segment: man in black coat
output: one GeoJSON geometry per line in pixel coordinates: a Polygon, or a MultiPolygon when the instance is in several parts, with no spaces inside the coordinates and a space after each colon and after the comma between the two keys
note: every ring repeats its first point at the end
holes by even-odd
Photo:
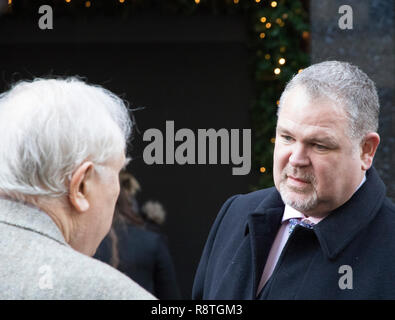
{"type": "Polygon", "coordinates": [[[314,65],[302,71],[289,82],[280,99],[274,155],[274,168],[273,173],[275,187],[232,197],[224,204],[210,232],[196,275],[193,290],[193,299],[395,299],[395,206],[386,196],[385,186],[372,165],[373,159],[380,141],[378,129],[379,103],[375,86],[368,76],[356,67],[344,62],[329,61],[314,65]]]}
{"type": "MultiPolygon", "coordinates": [[[[174,264],[165,239],[161,234],[150,231],[138,226],[127,223],[115,222],[112,230],[116,233],[119,261],[116,265],[112,264],[117,269],[129,277],[160,300],[175,300],[181,298],[178,285],[174,264]]],[[[100,245],[94,257],[106,263],[111,264],[114,250],[114,238],[109,234],[100,245]]]]}

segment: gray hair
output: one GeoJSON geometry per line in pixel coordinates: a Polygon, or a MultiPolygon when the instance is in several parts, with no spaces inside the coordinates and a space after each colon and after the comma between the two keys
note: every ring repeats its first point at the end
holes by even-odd
{"type": "Polygon", "coordinates": [[[27,196],[38,196],[59,197],[68,193],[67,186],[74,171],[81,163],[88,160],[99,166],[126,150],[126,145],[131,132],[132,124],[129,116],[128,109],[123,100],[104,88],[94,85],[90,85],[75,77],[64,79],[44,79],[38,78],[32,81],[23,81],[16,84],[8,91],[0,95],[0,191],[4,194],[24,201],[27,196]]]}
{"type": "Polygon", "coordinates": [[[362,139],[368,132],[377,132],[378,128],[379,110],[379,100],[374,82],[362,71],[357,67],[346,62],[332,61],[327,61],[312,65],[293,77],[286,87],[281,96],[279,107],[281,108],[284,98],[290,90],[299,85],[305,88],[310,97],[314,99],[323,97],[334,101],[337,106],[342,107],[348,117],[350,128],[350,133],[352,138],[358,140],[362,139]]]}

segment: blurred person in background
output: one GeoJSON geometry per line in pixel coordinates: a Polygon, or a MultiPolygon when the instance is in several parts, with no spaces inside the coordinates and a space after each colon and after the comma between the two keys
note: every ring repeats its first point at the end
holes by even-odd
{"type": "Polygon", "coordinates": [[[145,202],[141,209],[142,213],[142,216],[145,222],[145,228],[152,231],[162,234],[162,227],[166,219],[166,212],[163,207],[162,204],[156,201],[148,200],[150,201],[145,202]]]}
{"type": "Polygon", "coordinates": [[[137,180],[129,172],[123,171],[120,174],[120,180],[121,190],[116,205],[114,219],[112,227],[108,235],[101,244],[96,253],[95,258],[108,263],[136,281],[144,288],[160,299],[180,299],[180,292],[177,282],[175,268],[164,236],[146,229],[146,223],[140,214],[136,198],[136,193],[141,189],[137,180]]]}

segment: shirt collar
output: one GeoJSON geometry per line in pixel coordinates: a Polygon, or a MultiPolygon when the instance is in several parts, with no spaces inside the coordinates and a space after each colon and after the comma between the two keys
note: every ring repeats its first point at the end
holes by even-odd
{"type": "Polygon", "coordinates": [[[282,218],[282,222],[284,222],[292,218],[302,218],[300,219],[306,218],[306,216],[297,210],[290,206],[289,205],[285,205],[284,213],[282,218]]]}
{"type": "MultiPolygon", "coordinates": [[[[346,203],[331,212],[328,216],[315,226],[313,230],[317,237],[324,254],[330,259],[334,259],[355,237],[367,225],[374,219],[382,206],[385,199],[386,187],[373,166],[366,173],[366,182],[362,181],[360,187],[346,203]]],[[[276,188],[273,187],[267,190],[267,196],[263,199],[249,216],[250,221],[246,223],[245,234],[250,233],[250,228],[253,229],[255,236],[265,240],[268,236],[274,239],[276,233],[281,223],[281,218],[284,214],[284,204],[280,194],[276,188]],[[271,237],[272,231],[275,234],[271,237]]]]}
{"type": "MultiPolygon", "coordinates": [[[[286,204],[285,207],[284,213],[282,219],[282,223],[289,220],[289,219],[296,218],[305,219],[303,218],[308,218],[312,223],[316,224],[323,220],[327,215],[324,216],[319,218],[315,217],[307,217],[302,213],[295,209],[289,205],[286,204]]],[[[365,183],[366,179],[366,174],[364,174],[362,181],[356,189],[354,193],[357,192],[360,187],[365,183]]]]}

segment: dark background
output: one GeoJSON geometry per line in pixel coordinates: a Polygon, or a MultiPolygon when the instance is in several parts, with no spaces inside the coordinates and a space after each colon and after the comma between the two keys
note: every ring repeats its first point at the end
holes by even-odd
{"type": "Polygon", "coordinates": [[[165,135],[165,120],[175,121],[175,129],[190,128],[196,133],[198,128],[231,129],[251,128],[249,114],[253,92],[248,48],[246,44],[244,19],[243,15],[227,16],[162,16],[154,14],[143,14],[128,20],[119,20],[103,17],[85,19],[57,18],[54,11],[54,30],[40,30],[37,23],[39,17],[0,20],[0,90],[4,91],[12,82],[22,79],[51,75],[70,76],[77,75],[86,77],[89,82],[102,85],[129,101],[132,107],[145,106],[144,110],[136,111],[135,115],[141,135],[135,135],[130,152],[134,159],[127,169],[141,182],[142,191],[138,197],[141,205],[147,200],[156,200],[162,203],[168,215],[163,229],[168,238],[169,249],[173,257],[183,297],[189,299],[195,271],[211,225],[223,202],[232,194],[248,192],[257,179],[257,173],[252,172],[245,176],[232,176],[232,165],[146,165],[142,158],[143,149],[149,142],[142,142],[142,135],[148,128],[159,128],[165,135]]]}

